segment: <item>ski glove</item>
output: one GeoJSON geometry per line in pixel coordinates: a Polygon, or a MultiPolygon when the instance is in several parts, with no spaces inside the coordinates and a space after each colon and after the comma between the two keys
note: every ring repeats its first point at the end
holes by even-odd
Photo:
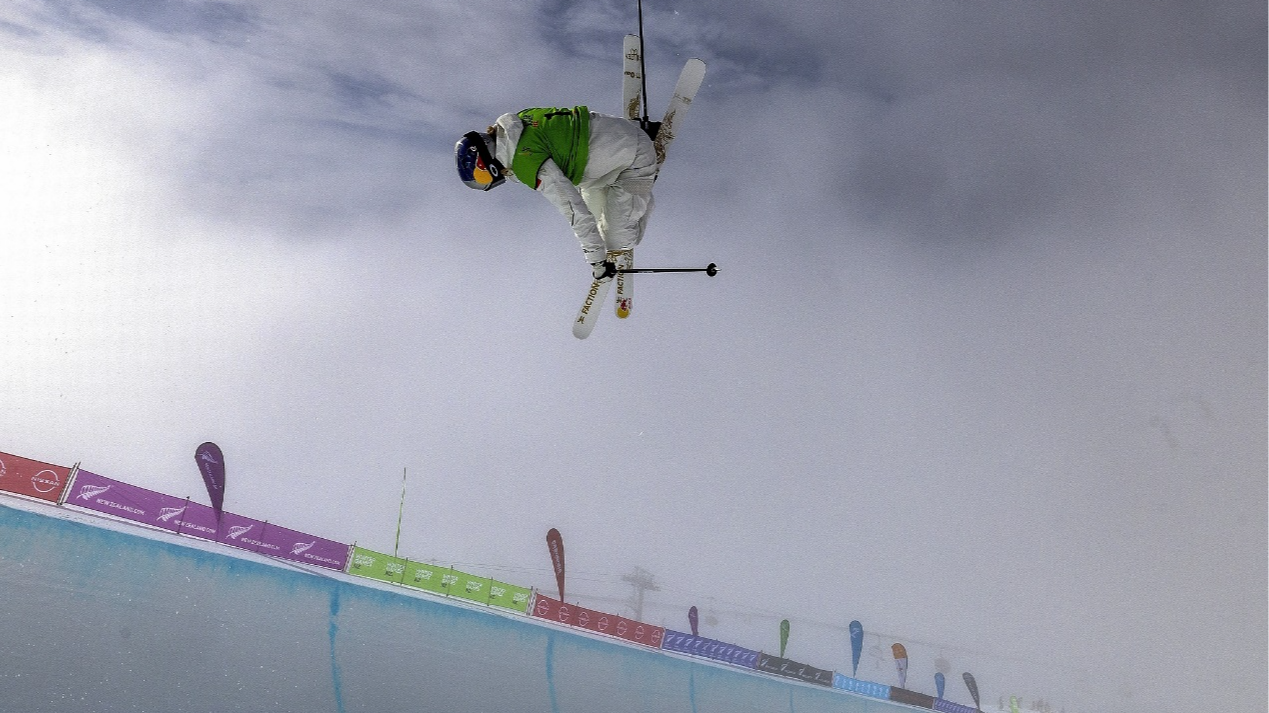
{"type": "Polygon", "coordinates": [[[618,273],[614,262],[605,260],[607,261],[591,264],[594,281],[604,282],[609,280],[618,273]]]}

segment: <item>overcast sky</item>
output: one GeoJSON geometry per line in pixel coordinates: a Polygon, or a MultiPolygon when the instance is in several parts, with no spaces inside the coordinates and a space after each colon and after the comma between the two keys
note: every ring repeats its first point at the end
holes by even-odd
{"type": "Polygon", "coordinates": [[[204,498],[192,454],[201,441],[217,441],[228,461],[227,509],[331,538],[392,551],[403,467],[409,476],[400,552],[550,589],[544,532],[558,526],[566,540],[573,595],[594,608],[625,606],[622,576],[638,565],[658,578],[647,617],[683,629],[687,606],[700,605],[711,636],[773,651],[780,617],[795,621],[788,655],[822,667],[849,668],[846,622],[917,645],[908,686],[932,693],[933,654],[977,675],[988,702],[1013,692],[1079,711],[1264,710],[1266,701],[1266,6],[1255,2],[649,0],[644,10],[651,105],[658,114],[685,58],[705,58],[710,71],[657,185],[657,210],[637,258],[643,266],[722,266],[720,275],[640,275],[631,319],[605,313],[588,341],[570,335],[590,274],[568,226],[546,201],[517,184],[479,194],[457,182],[451,153],[458,136],[524,106],[574,105],[618,113],[621,36],[636,29],[634,1],[494,0],[196,2],[179,0],[8,0],[0,19],[0,450],[91,471],[172,494],[204,498]]]}

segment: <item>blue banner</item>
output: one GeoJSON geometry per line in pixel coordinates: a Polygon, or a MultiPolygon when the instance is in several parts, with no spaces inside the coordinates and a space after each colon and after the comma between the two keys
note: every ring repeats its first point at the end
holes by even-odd
{"type": "Polygon", "coordinates": [[[882,700],[890,700],[890,686],[872,682],[860,680],[837,673],[833,680],[833,688],[850,692],[882,700]]]}
{"type": "Polygon", "coordinates": [[[935,679],[937,695],[936,697],[940,699],[944,698],[945,688],[945,676],[941,672],[935,673],[935,679]]]}
{"type": "Polygon", "coordinates": [[[731,644],[667,629],[664,634],[661,648],[668,651],[702,657],[746,668],[756,668],[759,654],[760,653],[731,644]]]}

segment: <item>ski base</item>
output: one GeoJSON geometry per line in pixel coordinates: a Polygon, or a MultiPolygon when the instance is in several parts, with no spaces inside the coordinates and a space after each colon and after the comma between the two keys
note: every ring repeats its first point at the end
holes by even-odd
{"type": "Polygon", "coordinates": [[[604,281],[593,281],[583,304],[573,325],[573,335],[579,339],[585,339],[590,335],[594,328],[613,281],[612,278],[604,281]]]}

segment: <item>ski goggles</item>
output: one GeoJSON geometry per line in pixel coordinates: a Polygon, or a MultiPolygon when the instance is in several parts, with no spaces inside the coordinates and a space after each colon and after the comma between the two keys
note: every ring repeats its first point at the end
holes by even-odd
{"type": "Polygon", "coordinates": [[[492,156],[482,135],[473,131],[466,134],[456,145],[455,151],[458,173],[463,183],[472,188],[487,191],[505,182],[504,166],[492,156]]]}

